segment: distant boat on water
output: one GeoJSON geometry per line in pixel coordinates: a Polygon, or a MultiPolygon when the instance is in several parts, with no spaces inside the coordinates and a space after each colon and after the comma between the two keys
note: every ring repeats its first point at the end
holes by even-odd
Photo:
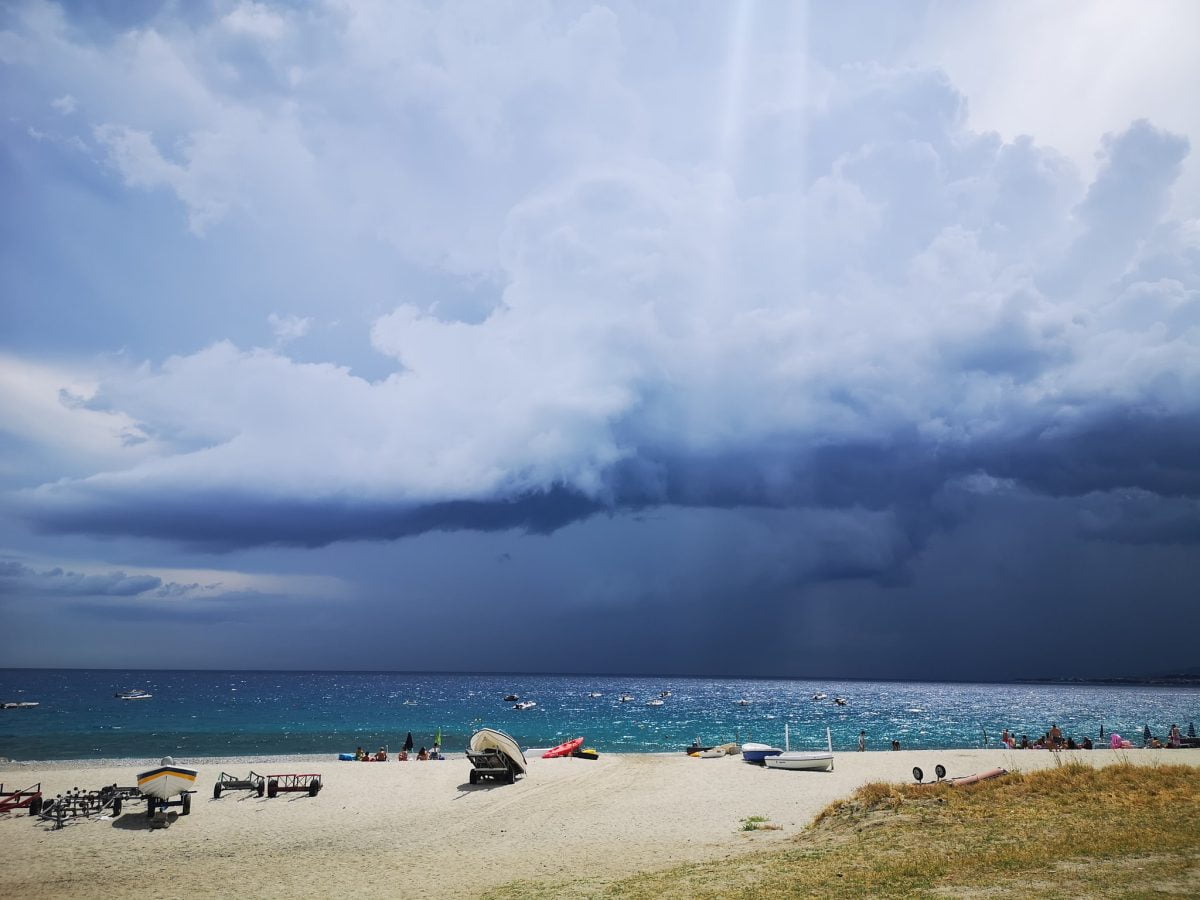
{"type": "Polygon", "coordinates": [[[645,706],[650,706],[655,707],[664,705],[664,700],[660,698],[655,698],[646,702],[645,706]]]}
{"type": "Polygon", "coordinates": [[[15,702],[8,702],[0,703],[0,709],[29,709],[39,707],[39,702],[31,701],[17,701],[15,702]]]}
{"type": "Polygon", "coordinates": [[[154,696],[145,690],[139,689],[133,689],[119,692],[113,695],[118,699],[125,700],[145,700],[150,699],[154,696]]]}

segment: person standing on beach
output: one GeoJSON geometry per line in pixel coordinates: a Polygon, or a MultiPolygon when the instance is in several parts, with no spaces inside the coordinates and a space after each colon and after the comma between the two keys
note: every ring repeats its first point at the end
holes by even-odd
{"type": "Polygon", "coordinates": [[[1058,749],[1061,747],[1063,739],[1061,730],[1054,722],[1048,735],[1050,748],[1053,749],[1058,749]]]}
{"type": "Polygon", "coordinates": [[[865,730],[861,730],[858,739],[858,751],[861,752],[865,751],[866,739],[865,734],[865,730]]]}

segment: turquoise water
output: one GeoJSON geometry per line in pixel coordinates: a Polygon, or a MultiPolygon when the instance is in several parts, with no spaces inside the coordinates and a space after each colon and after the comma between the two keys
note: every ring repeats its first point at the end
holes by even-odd
{"type": "Polygon", "coordinates": [[[395,751],[411,730],[416,745],[429,745],[440,726],[445,751],[462,750],[472,731],[483,725],[504,729],[526,747],[546,747],[577,735],[606,752],[676,752],[697,738],[706,743],[754,740],[782,744],[786,722],[794,746],[823,745],[825,726],[831,728],[836,749],[854,749],[860,729],[867,732],[868,749],[887,749],[894,738],[906,749],[984,746],[985,733],[992,747],[1003,727],[1034,738],[1056,722],[1066,735],[1097,737],[1101,727],[1139,740],[1145,724],[1160,737],[1174,723],[1200,722],[1200,688],[1180,687],[749,680],[594,676],[168,671],[0,670],[0,701],[38,701],[37,709],[0,711],[0,756],[16,759],[74,759],[78,758],[330,753],[387,745],[395,751]],[[132,702],[115,699],[114,692],[132,688],[150,690],[154,699],[132,702]],[[511,692],[538,705],[520,712],[501,699],[511,692]],[[644,705],[667,689],[673,693],[660,707],[644,705]],[[634,702],[618,702],[621,692],[633,694],[634,702]],[[818,691],[829,694],[822,702],[811,699],[818,691]],[[833,704],[836,696],[847,698],[846,707],[833,704]]]}

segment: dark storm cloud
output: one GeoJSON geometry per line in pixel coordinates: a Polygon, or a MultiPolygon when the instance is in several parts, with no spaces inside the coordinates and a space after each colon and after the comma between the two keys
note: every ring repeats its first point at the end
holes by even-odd
{"type": "Polygon", "coordinates": [[[17,561],[0,561],[0,594],[77,596],[129,597],[141,595],[159,588],[163,585],[162,579],[152,575],[131,575],[118,571],[99,574],[86,574],[67,570],[57,567],[39,571],[17,561]]]}
{"type": "Polygon", "coordinates": [[[514,529],[542,535],[602,509],[600,504],[568,489],[557,487],[507,500],[487,501],[452,501],[424,506],[373,504],[340,500],[266,499],[243,495],[181,494],[173,498],[148,498],[141,504],[94,491],[80,506],[73,495],[64,504],[35,502],[29,506],[29,521],[46,533],[79,533],[164,538],[217,552],[262,545],[317,547],[344,540],[393,540],[430,531],[478,530],[487,531],[514,529]]]}

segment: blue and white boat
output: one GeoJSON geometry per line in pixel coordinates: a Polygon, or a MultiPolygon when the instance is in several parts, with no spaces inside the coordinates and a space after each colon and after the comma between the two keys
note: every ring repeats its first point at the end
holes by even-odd
{"type": "Polygon", "coordinates": [[[782,749],[765,744],[749,742],[742,745],[742,754],[744,761],[759,764],[763,764],[767,757],[778,756],[784,752],[782,749]]]}

